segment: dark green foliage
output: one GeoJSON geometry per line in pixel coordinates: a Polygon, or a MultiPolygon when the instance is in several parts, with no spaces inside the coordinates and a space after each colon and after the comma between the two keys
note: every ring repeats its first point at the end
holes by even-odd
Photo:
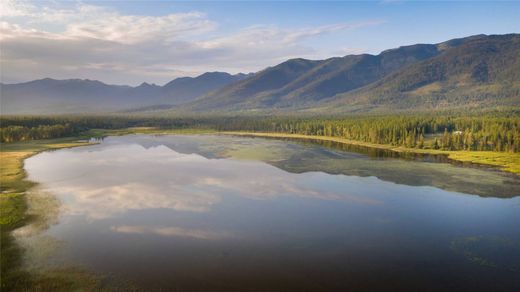
{"type": "Polygon", "coordinates": [[[230,124],[221,127],[222,130],[240,130],[277,132],[308,135],[339,137],[353,140],[379,144],[386,144],[416,148],[425,148],[449,150],[498,151],[520,152],[520,118],[506,117],[451,117],[433,116],[427,117],[405,116],[386,116],[384,117],[362,117],[332,120],[320,119],[277,119],[254,121],[242,121],[234,127],[230,124]],[[427,142],[425,137],[438,135],[443,133],[439,141],[436,137],[427,142]]]}
{"type": "Polygon", "coordinates": [[[372,143],[411,147],[450,150],[499,151],[520,152],[520,117],[514,112],[510,114],[486,114],[470,116],[433,114],[420,116],[407,115],[397,116],[356,116],[345,118],[326,119],[322,118],[288,117],[275,116],[267,117],[224,116],[216,117],[158,118],[114,116],[80,117],[18,117],[2,118],[0,132],[1,142],[8,142],[78,135],[89,129],[118,129],[131,127],[190,128],[209,128],[221,131],[244,131],[275,132],[310,135],[338,137],[372,143]]]}
{"type": "Polygon", "coordinates": [[[503,35],[479,36],[472,37],[455,47],[450,46],[448,42],[436,45],[442,50],[438,55],[420,62],[415,63],[357,91],[344,93],[331,103],[337,106],[344,106],[349,104],[385,106],[385,109],[424,108],[433,108],[478,107],[502,105],[520,105],[520,35],[516,34],[503,35]]]}
{"type": "Polygon", "coordinates": [[[72,125],[68,123],[63,125],[59,124],[53,125],[41,125],[29,128],[24,126],[9,126],[4,128],[0,128],[0,142],[11,142],[32,140],[45,139],[56,138],[61,137],[70,136],[78,132],[72,125]]]}

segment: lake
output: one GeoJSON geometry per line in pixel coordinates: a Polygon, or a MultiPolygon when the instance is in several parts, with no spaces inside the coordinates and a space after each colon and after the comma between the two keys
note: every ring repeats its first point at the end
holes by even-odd
{"type": "MultiPolygon", "coordinates": [[[[35,269],[77,266],[139,289],[158,291],[230,291],[372,290],[417,291],[448,289],[520,291],[520,180],[518,176],[490,169],[458,166],[428,157],[404,158],[359,148],[294,141],[217,135],[176,135],[170,136],[130,135],[106,138],[95,145],[41,153],[26,160],[25,165],[29,180],[39,183],[31,196],[51,200],[43,208],[48,214],[40,225],[42,230],[20,239],[27,249],[27,264],[35,269]]],[[[38,205],[38,199],[33,199],[33,208],[38,205]]]]}

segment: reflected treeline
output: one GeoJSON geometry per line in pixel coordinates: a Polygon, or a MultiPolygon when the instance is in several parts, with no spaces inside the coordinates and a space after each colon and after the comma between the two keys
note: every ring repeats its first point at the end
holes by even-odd
{"type": "Polygon", "coordinates": [[[415,161],[437,163],[448,163],[462,167],[469,167],[503,172],[503,176],[516,176],[510,173],[501,171],[499,168],[492,165],[486,165],[475,163],[458,161],[449,158],[447,154],[435,154],[406,152],[400,152],[366,146],[361,145],[349,144],[339,142],[317,139],[288,138],[286,137],[282,138],[276,137],[263,137],[261,138],[294,142],[304,144],[313,144],[322,146],[330,149],[347,152],[362,154],[373,159],[402,159],[411,161],[415,161]]]}
{"type": "Polygon", "coordinates": [[[446,190],[487,197],[511,198],[520,195],[520,178],[512,174],[473,167],[454,167],[453,162],[444,155],[433,155],[395,152],[382,149],[311,139],[307,140],[284,138],[256,138],[215,135],[187,136],[185,135],[163,136],[132,135],[112,138],[105,141],[111,144],[112,139],[117,139],[116,141],[136,143],[146,148],[160,146],[165,146],[179,153],[200,155],[209,159],[237,158],[236,153],[240,153],[240,159],[260,160],[290,173],[320,172],[350,176],[368,177],[372,176],[385,181],[412,186],[431,186],[446,190]]]}
{"type": "MultiPolygon", "coordinates": [[[[303,143],[311,143],[320,145],[324,147],[347,152],[351,152],[363,154],[371,158],[380,159],[392,158],[397,159],[411,160],[424,162],[441,163],[449,163],[458,166],[470,167],[498,171],[502,172],[498,167],[469,162],[464,162],[450,159],[447,154],[432,154],[424,153],[400,152],[377,148],[366,146],[341,143],[340,142],[328,141],[317,139],[303,139],[303,143]]],[[[512,174],[504,171],[504,175],[515,176],[512,174]]],[[[291,140],[297,140],[288,138],[291,140]]]]}
{"type": "Polygon", "coordinates": [[[366,146],[361,145],[349,144],[318,139],[284,138],[282,139],[286,141],[291,141],[309,144],[314,144],[340,151],[351,152],[362,154],[372,158],[390,158],[412,160],[427,162],[435,162],[444,163],[453,162],[446,155],[442,154],[437,155],[435,154],[428,154],[408,152],[399,152],[366,146]]]}
{"type": "Polygon", "coordinates": [[[399,152],[358,145],[346,144],[337,142],[314,139],[274,138],[269,136],[268,140],[279,140],[306,146],[300,151],[293,152],[285,159],[267,162],[288,172],[300,173],[318,171],[330,174],[338,174],[363,177],[374,176],[382,180],[413,186],[432,186],[446,190],[488,197],[510,198],[520,195],[520,179],[515,175],[494,169],[491,172],[492,167],[469,163],[465,163],[452,160],[445,155],[439,155],[399,152]],[[350,155],[338,155],[342,152],[362,154],[361,158],[350,155]],[[333,150],[337,155],[332,155],[330,151],[324,151],[320,148],[333,150]]]}
{"type": "Polygon", "coordinates": [[[413,186],[432,186],[446,190],[488,197],[510,198],[520,195],[520,179],[513,174],[500,171],[489,166],[461,162],[450,159],[445,155],[437,155],[406,152],[398,152],[370,147],[315,139],[297,139],[286,138],[282,140],[309,146],[319,146],[339,152],[363,154],[364,159],[355,159],[351,156],[337,155],[330,156],[330,151],[320,151],[319,148],[312,151],[297,153],[293,153],[289,159],[270,163],[289,172],[302,173],[312,171],[320,171],[331,174],[353,175],[362,177],[373,176],[386,181],[413,186]],[[468,167],[472,168],[461,168],[461,166],[468,167]],[[450,164],[457,166],[453,168],[450,164]]]}

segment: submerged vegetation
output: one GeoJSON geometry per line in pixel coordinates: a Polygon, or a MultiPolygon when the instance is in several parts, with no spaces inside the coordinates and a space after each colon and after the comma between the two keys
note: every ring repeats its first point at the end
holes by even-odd
{"type": "MultiPolygon", "coordinates": [[[[1,193],[0,200],[1,254],[1,291],[23,291],[30,288],[38,290],[49,291],[57,289],[70,289],[79,288],[78,283],[80,276],[85,278],[81,282],[89,277],[78,271],[69,271],[65,273],[37,274],[39,275],[30,274],[22,268],[22,250],[14,241],[11,231],[39,219],[29,216],[27,212],[26,193],[34,184],[25,179],[25,172],[23,168],[23,160],[37,153],[47,150],[79,146],[89,144],[84,142],[78,142],[76,137],[58,139],[34,141],[29,143],[22,143],[2,144],[0,155],[0,187],[1,193]]],[[[85,282],[80,285],[85,287],[85,282]]]]}
{"type": "Polygon", "coordinates": [[[453,240],[450,247],[456,252],[462,255],[470,261],[481,266],[487,267],[496,268],[517,273],[520,272],[520,242],[508,238],[504,238],[496,236],[475,236],[471,237],[464,237],[453,240]]]}

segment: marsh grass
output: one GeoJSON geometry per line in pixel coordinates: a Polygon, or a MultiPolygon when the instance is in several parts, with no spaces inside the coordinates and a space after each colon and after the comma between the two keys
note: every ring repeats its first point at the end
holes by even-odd
{"type": "Polygon", "coordinates": [[[456,161],[496,166],[505,171],[511,172],[520,175],[520,153],[497,152],[485,151],[480,152],[476,151],[450,151],[449,155],[448,157],[456,161]]]}
{"type": "Polygon", "coordinates": [[[473,236],[469,237],[465,237],[457,238],[451,242],[451,249],[463,256],[469,261],[480,266],[491,268],[496,268],[516,273],[520,272],[520,265],[518,261],[520,258],[520,242],[507,238],[496,236],[473,236]]]}
{"type": "Polygon", "coordinates": [[[28,226],[32,223],[39,224],[45,221],[44,226],[48,226],[49,221],[41,218],[49,219],[48,202],[37,212],[32,211],[28,212],[29,208],[27,194],[36,184],[25,179],[27,175],[23,169],[23,160],[42,151],[71,147],[81,146],[91,144],[84,142],[76,142],[77,138],[63,138],[59,139],[45,140],[6,144],[2,144],[0,150],[0,208],[1,248],[0,252],[1,268],[1,291],[55,291],[74,290],[80,283],[86,287],[90,285],[85,285],[85,281],[89,276],[82,274],[80,278],[76,277],[80,275],[78,271],[57,274],[53,272],[36,274],[26,271],[23,266],[24,249],[18,244],[12,232],[19,228],[28,226]]]}

